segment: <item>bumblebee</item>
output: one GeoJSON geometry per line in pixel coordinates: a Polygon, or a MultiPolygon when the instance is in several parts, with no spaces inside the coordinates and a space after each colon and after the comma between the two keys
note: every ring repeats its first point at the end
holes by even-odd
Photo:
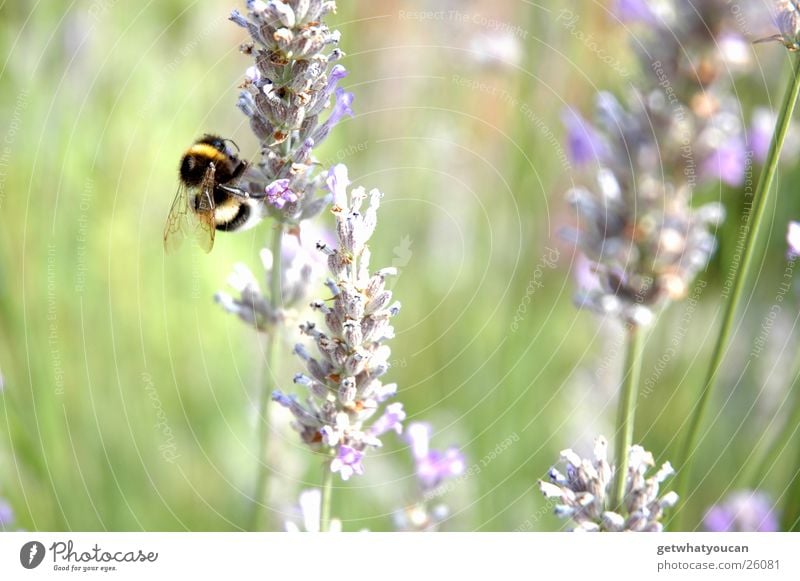
{"type": "Polygon", "coordinates": [[[213,246],[216,230],[227,231],[243,230],[252,227],[264,217],[263,204],[235,185],[247,169],[248,163],[238,158],[238,148],[232,140],[208,134],[196,141],[182,156],[179,171],[179,186],[170,210],[164,230],[164,246],[167,253],[177,249],[185,237],[193,236],[205,252],[210,252],[213,246]]]}

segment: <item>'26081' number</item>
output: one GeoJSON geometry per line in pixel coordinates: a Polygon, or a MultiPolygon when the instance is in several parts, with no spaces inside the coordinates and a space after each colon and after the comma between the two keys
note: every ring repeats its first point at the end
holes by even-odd
{"type": "Polygon", "coordinates": [[[779,560],[745,560],[745,570],[766,570],[779,569],[779,560]]]}

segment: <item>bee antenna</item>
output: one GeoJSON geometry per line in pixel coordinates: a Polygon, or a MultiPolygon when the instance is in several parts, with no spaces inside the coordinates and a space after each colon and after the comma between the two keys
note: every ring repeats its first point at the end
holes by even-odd
{"type": "Polygon", "coordinates": [[[222,141],[226,142],[230,142],[236,149],[238,153],[241,150],[234,140],[227,138],[222,141]]]}

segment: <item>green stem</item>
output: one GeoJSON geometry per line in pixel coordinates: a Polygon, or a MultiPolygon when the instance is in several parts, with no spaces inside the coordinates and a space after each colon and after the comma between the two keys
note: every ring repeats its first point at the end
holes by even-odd
{"type": "Polygon", "coordinates": [[[270,248],[273,260],[270,279],[270,298],[274,309],[278,314],[282,308],[283,299],[282,294],[282,261],[281,257],[284,226],[282,223],[277,223],[274,230],[272,243],[270,248]]]}
{"type": "Polygon", "coordinates": [[[782,513],[782,531],[800,532],[800,439],[795,437],[800,427],[800,388],[797,384],[800,373],[799,368],[794,383],[794,399],[792,411],[768,457],[771,463],[767,464],[764,460],[761,476],[775,463],[782,452],[789,447],[792,439],[796,439],[798,459],[790,466],[795,472],[791,477],[790,483],[787,487],[786,499],[782,513]]]}
{"type": "Polygon", "coordinates": [[[323,465],[323,480],[321,498],[320,527],[320,532],[329,532],[330,528],[330,521],[333,475],[330,465],[330,461],[326,461],[323,465]]]}
{"type": "MultiPolygon", "coordinates": [[[[280,327],[278,322],[273,322],[267,337],[266,354],[267,367],[264,381],[259,395],[258,434],[258,463],[253,504],[251,530],[256,531],[261,530],[263,516],[268,495],[268,451],[269,429],[268,415],[273,383],[277,378],[277,372],[279,337],[280,327]]],[[[273,260],[269,283],[270,287],[270,300],[276,313],[280,314],[282,306],[281,275],[281,250],[284,228],[283,224],[277,223],[274,229],[271,249],[273,260]]]]}
{"type": "Polygon", "coordinates": [[[635,410],[640,380],[640,374],[642,362],[643,342],[640,329],[635,325],[628,328],[627,347],[623,382],[619,400],[616,428],[616,446],[615,461],[616,465],[614,481],[612,492],[611,506],[617,511],[623,506],[624,502],[628,468],[628,452],[633,442],[635,410]]]}
{"type": "Polygon", "coordinates": [[[764,226],[764,216],[770,200],[773,181],[776,173],[780,155],[790,124],[800,90],[800,58],[796,58],[793,74],[782,104],[764,167],[753,196],[753,211],[748,219],[742,260],[735,274],[734,284],[730,299],[725,305],[723,323],[713,351],[710,364],[699,400],[692,413],[688,430],[682,446],[676,486],[676,491],[684,502],[676,515],[678,525],[682,525],[679,515],[688,514],[685,510],[692,462],[695,453],[700,430],[709,405],[719,370],[730,340],[734,325],[736,312],[744,294],[745,286],[752,268],[757,248],[756,242],[764,226]]]}
{"type": "Polygon", "coordinates": [[[787,488],[786,497],[780,530],[786,532],[800,532],[800,442],[798,442],[797,458],[792,467],[795,471],[787,488]]]}

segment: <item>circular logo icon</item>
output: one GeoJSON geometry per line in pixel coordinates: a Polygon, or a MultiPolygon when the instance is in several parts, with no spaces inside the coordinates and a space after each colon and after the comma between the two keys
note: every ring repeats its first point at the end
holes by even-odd
{"type": "Polygon", "coordinates": [[[43,560],[46,552],[43,543],[36,541],[30,541],[23,545],[20,551],[20,561],[23,567],[27,569],[33,569],[39,566],[43,560]]]}

